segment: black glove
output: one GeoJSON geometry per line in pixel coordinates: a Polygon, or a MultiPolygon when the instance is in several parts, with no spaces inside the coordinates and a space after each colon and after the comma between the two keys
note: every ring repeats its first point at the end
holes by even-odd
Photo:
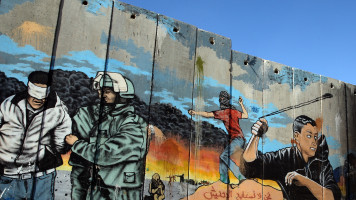
{"type": "Polygon", "coordinates": [[[257,137],[261,137],[267,132],[268,128],[267,122],[263,119],[261,119],[255,123],[252,127],[252,134],[256,135],[257,137]]]}
{"type": "Polygon", "coordinates": [[[258,137],[262,137],[268,130],[268,126],[266,122],[264,121],[260,121],[262,124],[258,130],[257,135],[258,137]]]}

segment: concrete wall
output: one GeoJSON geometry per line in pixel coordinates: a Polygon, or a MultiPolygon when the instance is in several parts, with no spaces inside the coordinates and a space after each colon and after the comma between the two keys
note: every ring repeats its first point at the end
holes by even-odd
{"type": "MultiPolygon", "coordinates": [[[[95,128],[97,140],[90,140],[90,136],[80,135],[77,129],[69,129],[67,133],[77,135],[80,142],[66,146],[69,152],[61,155],[63,162],[57,169],[54,199],[71,199],[71,187],[70,174],[73,168],[68,162],[73,155],[69,148],[87,162],[82,169],[97,168],[93,173],[108,170],[117,175],[106,177],[101,174],[104,183],[114,188],[111,198],[137,190],[139,195],[130,197],[137,200],[149,195],[153,175],[158,174],[164,185],[160,193],[165,195],[165,199],[280,199],[289,194],[290,199],[307,199],[304,191],[313,191],[312,196],[320,193],[323,200],[332,196],[327,192],[334,185],[333,195],[340,194],[342,199],[355,199],[356,175],[356,111],[356,86],[243,53],[231,49],[231,39],[198,28],[180,21],[120,2],[108,0],[0,0],[0,93],[1,111],[0,138],[1,162],[5,176],[15,177],[19,174],[34,173],[21,171],[24,166],[20,164],[11,155],[21,157],[27,150],[19,151],[29,142],[24,114],[19,111],[16,116],[8,115],[17,111],[7,109],[17,104],[7,98],[27,90],[28,76],[33,71],[49,71],[51,91],[55,91],[68,110],[66,112],[74,124],[86,123],[78,117],[78,110],[95,105],[99,113],[91,112],[86,116],[95,118],[100,122],[95,128]],[[133,131],[121,131],[117,121],[112,120],[108,126],[109,137],[102,140],[101,136],[107,114],[105,100],[101,101],[97,91],[92,88],[94,80],[98,71],[119,73],[132,82],[135,90],[135,97],[124,104],[135,110],[129,114],[143,121],[133,119],[132,124],[140,129],[127,129],[133,131]],[[263,116],[268,122],[268,131],[259,141],[257,149],[262,153],[291,150],[298,153],[259,165],[244,164],[242,152],[254,138],[250,127],[263,116]],[[293,122],[300,115],[307,115],[317,123],[313,128],[318,134],[317,138],[325,138],[324,145],[314,142],[317,152],[308,153],[293,131],[293,122]],[[228,150],[228,165],[236,164],[243,173],[233,168],[228,172],[229,182],[222,171],[222,152],[234,142],[227,130],[235,126],[234,121],[245,109],[248,117],[237,120],[241,129],[244,147],[228,150]],[[230,102],[237,114],[230,110],[219,120],[215,111],[220,111],[219,94],[224,90],[231,98],[230,102]],[[277,182],[293,171],[298,173],[291,187],[277,182]],[[137,176],[132,184],[124,181],[129,179],[129,172],[137,176]],[[310,178],[315,181],[311,188],[296,185],[310,183],[310,178]],[[302,162],[298,155],[309,155],[306,164],[302,162]],[[8,174],[7,168],[18,169],[17,174],[8,174]],[[20,122],[14,123],[15,117],[21,118],[20,122]],[[250,176],[250,171],[259,172],[250,176]],[[125,140],[128,134],[132,140],[125,140]],[[332,179],[325,179],[328,173],[332,179]],[[111,129],[118,125],[116,132],[111,129]],[[108,162],[101,165],[102,159],[108,162]]],[[[38,145],[37,152],[26,155],[36,169],[42,158],[43,145],[55,149],[52,143],[42,143],[45,137],[53,139],[57,130],[41,133],[49,126],[57,127],[62,124],[45,124],[50,114],[45,111],[37,139],[30,140],[38,145]]],[[[0,189],[0,195],[23,193],[31,194],[36,189],[25,191],[3,180],[0,189]]],[[[92,179],[88,179],[88,196],[98,189],[92,179]]],[[[86,125],[88,130],[95,126],[93,121],[88,120],[86,125]]],[[[50,108],[49,103],[43,105],[45,110],[50,108]]],[[[64,143],[65,139],[63,133],[59,139],[64,143]]]]}

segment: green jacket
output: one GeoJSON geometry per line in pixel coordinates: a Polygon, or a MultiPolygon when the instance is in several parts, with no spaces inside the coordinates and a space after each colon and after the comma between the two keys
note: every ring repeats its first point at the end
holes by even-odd
{"type": "Polygon", "coordinates": [[[90,167],[95,163],[99,168],[98,174],[103,180],[106,185],[119,187],[130,188],[138,187],[142,186],[144,179],[144,159],[146,154],[147,140],[146,130],[147,124],[143,119],[134,113],[134,107],[123,104],[117,104],[115,108],[103,115],[99,125],[99,105],[80,108],[76,115],[73,118],[73,134],[77,136],[79,140],[75,142],[71,149],[72,153],[69,164],[73,166],[84,167],[90,167]]]}

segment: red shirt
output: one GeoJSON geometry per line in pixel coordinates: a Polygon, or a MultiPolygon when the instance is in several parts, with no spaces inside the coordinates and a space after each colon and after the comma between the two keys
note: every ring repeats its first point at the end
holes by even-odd
{"type": "Polygon", "coordinates": [[[243,118],[242,117],[242,112],[239,111],[234,109],[225,109],[223,110],[213,111],[214,117],[215,119],[219,119],[222,120],[227,130],[229,135],[231,136],[231,140],[235,138],[240,137],[244,138],[244,136],[239,124],[239,119],[243,118]],[[230,116],[230,120],[229,118],[230,116]]]}

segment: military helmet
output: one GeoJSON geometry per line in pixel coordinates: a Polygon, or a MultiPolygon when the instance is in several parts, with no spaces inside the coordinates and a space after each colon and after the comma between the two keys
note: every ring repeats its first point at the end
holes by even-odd
{"type": "Polygon", "coordinates": [[[132,82],[121,74],[120,73],[112,72],[97,72],[97,74],[94,80],[93,84],[93,88],[94,90],[98,90],[102,88],[103,87],[112,87],[114,91],[115,92],[119,93],[120,97],[125,98],[134,98],[134,87],[132,82]]]}

